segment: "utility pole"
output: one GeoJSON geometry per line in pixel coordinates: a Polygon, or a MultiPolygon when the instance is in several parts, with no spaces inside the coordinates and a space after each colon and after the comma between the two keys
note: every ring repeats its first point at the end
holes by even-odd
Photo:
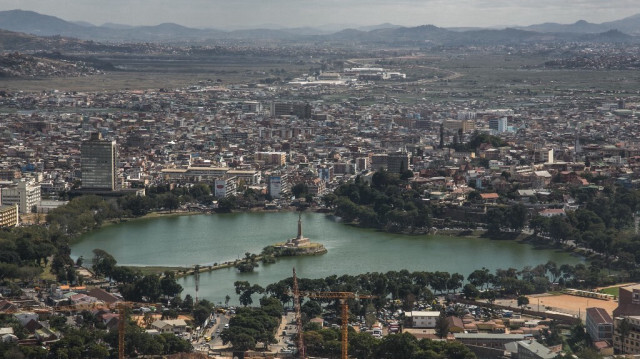
{"type": "Polygon", "coordinates": [[[199,275],[199,265],[195,265],[194,271],[195,283],[195,304],[199,303],[198,302],[199,281],[200,276],[199,275]]]}

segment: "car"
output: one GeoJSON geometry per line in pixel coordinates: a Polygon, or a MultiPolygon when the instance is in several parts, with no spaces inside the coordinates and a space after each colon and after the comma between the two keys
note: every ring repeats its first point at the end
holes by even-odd
{"type": "Polygon", "coordinates": [[[218,334],[220,333],[220,329],[216,329],[215,333],[218,334]]]}
{"type": "Polygon", "coordinates": [[[224,325],[225,330],[226,329],[229,328],[229,324],[227,323],[225,324],[224,325]]]}

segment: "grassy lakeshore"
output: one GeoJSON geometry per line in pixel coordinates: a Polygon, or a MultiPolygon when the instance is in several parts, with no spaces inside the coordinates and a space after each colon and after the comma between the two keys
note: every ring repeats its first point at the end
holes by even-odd
{"type": "Polygon", "coordinates": [[[175,211],[171,212],[161,211],[155,211],[147,214],[143,216],[137,217],[130,217],[118,219],[117,218],[106,220],[98,227],[87,231],[73,237],[69,239],[70,244],[74,244],[81,240],[82,236],[98,228],[105,228],[114,225],[135,221],[145,220],[157,218],[167,217],[182,216],[204,214],[200,212],[193,212],[175,211]]]}

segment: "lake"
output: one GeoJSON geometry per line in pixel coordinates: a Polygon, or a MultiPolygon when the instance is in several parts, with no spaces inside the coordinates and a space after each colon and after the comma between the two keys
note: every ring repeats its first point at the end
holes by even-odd
{"type": "MultiPolygon", "coordinates": [[[[252,273],[239,273],[233,267],[200,274],[199,297],[220,303],[228,293],[237,304],[233,283],[239,279],[264,286],[291,276],[294,266],[299,277],[320,278],[332,275],[384,272],[393,270],[458,272],[466,277],[473,270],[485,267],[492,271],[501,268],[534,266],[552,260],[559,264],[576,264],[583,260],[566,252],[549,249],[537,249],[530,245],[511,241],[502,241],[479,238],[432,235],[413,236],[385,233],[343,224],[330,215],[306,212],[302,215],[304,235],[314,242],[322,243],[329,252],[321,256],[280,258],[276,264],[261,265],[252,273]]],[[[72,246],[72,257],[82,256],[90,263],[93,248],[101,248],[114,256],[120,265],[145,266],[179,266],[208,265],[243,258],[245,252],[258,254],[265,246],[296,237],[298,214],[290,212],[272,213],[247,213],[177,216],[143,219],[105,227],[87,234],[72,246]]],[[[185,289],[182,296],[196,293],[193,276],[178,280],[185,289]]]]}

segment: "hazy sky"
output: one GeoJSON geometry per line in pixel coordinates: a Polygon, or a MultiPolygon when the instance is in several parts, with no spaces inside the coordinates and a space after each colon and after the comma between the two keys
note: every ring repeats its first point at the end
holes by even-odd
{"type": "Polygon", "coordinates": [[[581,19],[597,23],[620,19],[640,12],[640,0],[0,0],[0,10],[24,9],[34,11],[72,21],[87,21],[97,25],[108,22],[132,25],[154,25],[166,22],[172,22],[187,26],[216,28],[243,27],[265,24],[279,24],[289,27],[337,24],[370,25],[387,22],[408,26],[431,24],[442,27],[465,26],[523,25],[549,22],[572,23],[581,19]]]}

